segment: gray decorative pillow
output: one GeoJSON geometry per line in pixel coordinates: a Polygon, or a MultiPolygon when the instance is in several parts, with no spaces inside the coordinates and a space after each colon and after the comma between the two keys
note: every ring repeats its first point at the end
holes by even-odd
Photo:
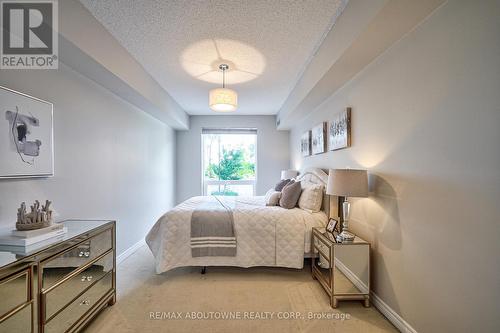
{"type": "Polygon", "coordinates": [[[282,189],[281,196],[279,203],[281,207],[288,209],[292,209],[292,208],[296,207],[298,201],[301,194],[302,189],[301,186],[301,182],[294,182],[287,185],[282,189]]]}
{"type": "Polygon", "coordinates": [[[295,182],[291,179],[285,179],[283,180],[282,180],[278,183],[275,186],[274,190],[280,192],[281,192],[284,187],[290,183],[295,182]]]}

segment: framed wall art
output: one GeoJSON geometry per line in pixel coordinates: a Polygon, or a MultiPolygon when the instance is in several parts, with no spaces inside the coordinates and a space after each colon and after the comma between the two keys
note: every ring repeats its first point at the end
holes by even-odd
{"type": "Polygon", "coordinates": [[[324,122],[312,128],[311,133],[312,131],[311,140],[312,154],[318,154],[326,152],[326,138],[327,124],[328,123],[324,122]]]}
{"type": "Polygon", "coordinates": [[[329,150],[336,150],[349,147],[351,146],[351,108],[349,107],[343,111],[336,114],[330,123],[329,130],[329,150]]]}
{"type": "Polygon", "coordinates": [[[310,156],[311,154],[311,132],[310,130],[303,133],[300,140],[301,146],[301,155],[304,156],[310,156]]]}
{"type": "Polygon", "coordinates": [[[28,95],[0,86],[0,178],[48,177],[54,175],[53,138],[53,104],[28,95]]]}

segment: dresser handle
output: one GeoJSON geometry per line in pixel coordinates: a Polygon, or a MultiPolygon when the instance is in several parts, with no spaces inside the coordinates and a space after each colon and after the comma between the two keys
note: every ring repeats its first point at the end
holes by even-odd
{"type": "Polygon", "coordinates": [[[85,300],[79,303],[81,304],[78,305],[90,305],[90,301],[89,300],[85,300]]]}
{"type": "Polygon", "coordinates": [[[89,283],[92,279],[92,276],[91,275],[89,276],[82,276],[81,280],[82,282],[89,281],[89,283]]]}
{"type": "Polygon", "coordinates": [[[81,257],[88,257],[90,256],[90,252],[86,251],[88,252],[80,251],[78,256],[81,257]]]}

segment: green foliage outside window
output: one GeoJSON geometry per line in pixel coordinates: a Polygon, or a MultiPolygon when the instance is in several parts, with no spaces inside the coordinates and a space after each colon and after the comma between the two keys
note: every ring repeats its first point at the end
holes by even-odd
{"type": "MultiPolygon", "coordinates": [[[[245,160],[245,151],[242,149],[236,149],[232,150],[224,150],[222,158],[218,164],[210,163],[207,168],[205,173],[208,178],[222,180],[231,180],[252,179],[255,175],[255,164],[245,160]]],[[[211,195],[238,196],[238,193],[230,190],[224,184],[222,191],[211,192],[211,195]]]]}
{"type": "Polygon", "coordinates": [[[250,162],[245,161],[245,155],[243,149],[237,149],[233,150],[223,150],[223,156],[218,165],[213,163],[208,165],[206,172],[206,176],[211,179],[215,178],[221,180],[238,180],[250,178],[253,178],[255,174],[255,164],[250,162]]]}

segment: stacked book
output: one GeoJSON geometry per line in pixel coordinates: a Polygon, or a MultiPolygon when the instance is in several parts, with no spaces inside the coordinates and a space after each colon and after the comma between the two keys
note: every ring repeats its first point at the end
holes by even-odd
{"type": "Polygon", "coordinates": [[[19,246],[25,247],[30,245],[44,241],[51,238],[63,235],[67,232],[67,228],[62,224],[55,223],[47,227],[33,230],[27,230],[23,231],[17,230],[11,230],[10,233],[6,232],[0,233],[0,245],[19,246]]]}

